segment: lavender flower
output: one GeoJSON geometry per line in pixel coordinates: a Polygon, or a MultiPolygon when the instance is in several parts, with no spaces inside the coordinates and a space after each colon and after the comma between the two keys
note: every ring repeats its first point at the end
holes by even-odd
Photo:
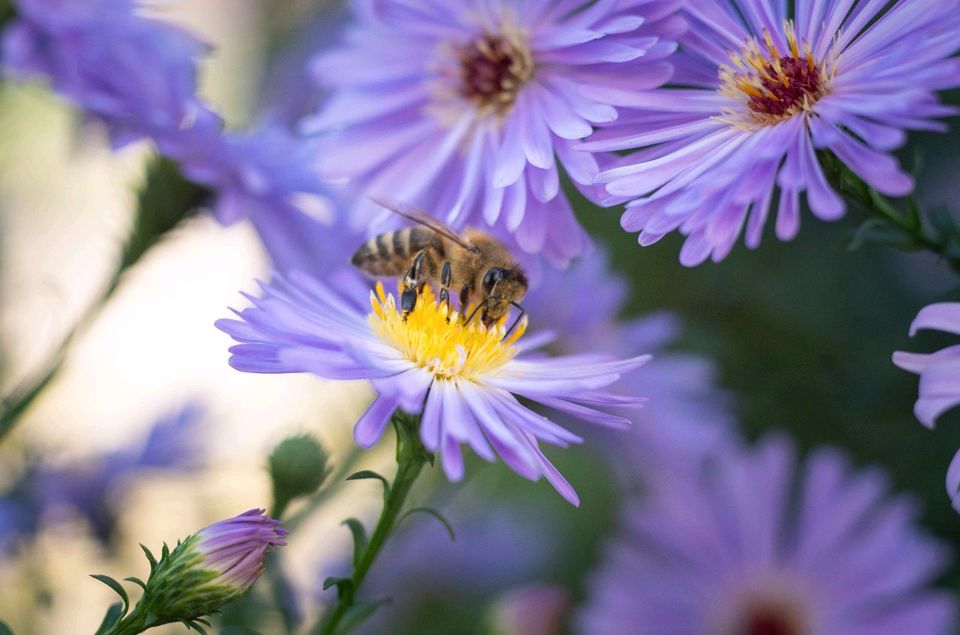
{"type": "MultiPolygon", "coordinates": [[[[954,345],[931,354],[895,352],[892,361],[901,368],[920,375],[919,396],[914,409],[915,416],[928,428],[933,428],[936,420],[940,415],[960,404],[960,345],[954,345]]],[[[933,329],[960,334],[960,303],[941,303],[928,306],[921,310],[910,327],[911,337],[920,329],[933,329]]],[[[947,490],[956,509],[960,512],[960,452],[957,453],[949,468],[946,481],[947,490]]]]}
{"type": "Polygon", "coordinates": [[[422,414],[420,435],[427,450],[440,453],[443,469],[449,480],[459,480],[465,472],[460,444],[465,443],[487,461],[498,455],[513,470],[531,481],[543,476],[572,504],[580,503],[575,491],[540,451],[538,440],[565,447],[582,439],[520,404],[515,394],[593,423],[618,427],[628,425],[628,420],[601,410],[643,400],[619,397],[601,390],[649,359],[646,355],[618,361],[602,355],[581,355],[550,358],[517,356],[522,349],[517,343],[527,328],[526,318],[507,336],[505,320],[488,328],[477,322],[466,324],[458,313],[437,302],[427,287],[405,321],[398,310],[394,296],[386,294],[381,284],[370,296],[371,312],[315,279],[296,273],[265,286],[261,298],[251,298],[255,305],[239,313],[241,320],[220,320],[216,325],[240,343],[232,348],[231,365],[241,371],[265,373],[310,372],[332,380],[371,379],[379,396],[355,425],[354,437],[363,448],[377,443],[395,409],[422,414]]]}
{"type": "Polygon", "coordinates": [[[874,189],[885,195],[902,196],[911,191],[913,182],[889,153],[904,143],[906,129],[943,130],[935,118],[958,112],[937,102],[935,91],[960,85],[960,59],[950,56],[960,48],[960,8],[956,1],[925,0],[814,2],[797,2],[795,11],[787,11],[787,3],[750,0],[701,0],[688,9],[689,31],[681,38],[672,87],[645,92],[588,86],[583,89],[588,98],[605,101],[621,109],[620,118],[581,147],[594,151],[641,149],[605,167],[596,180],[606,186],[608,204],[630,201],[620,223],[627,231],[640,231],[639,242],[645,247],[678,228],[687,237],[679,258],[687,266],[725,258],[745,227],[747,246],[757,247],[771,209],[776,213],[776,234],[782,241],[794,238],[800,227],[801,192],[815,217],[834,221],[845,213],[844,200],[832,189],[818,161],[817,151],[830,151],[874,189]]]}
{"type": "Polygon", "coordinates": [[[950,562],[944,547],[917,528],[915,504],[903,498],[887,498],[885,476],[877,471],[853,472],[842,455],[833,450],[819,449],[798,467],[793,446],[783,439],[769,439],[754,448],[726,450],[689,473],[664,473],[646,500],[632,504],[624,513],[624,526],[593,581],[591,599],[579,617],[579,632],[693,635],[704,633],[890,635],[913,633],[944,635],[952,632],[957,603],[951,595],[927,587],[950,562]]]}
{"type": "Polygon", "coordinates": [[[158,419],[143,442],[66,467],[34,463],[21,477],[10,492],[0,498],[0,543],[13,544],[16,539],[37,531],[43,522],[57,522],[67,517],[80,517],[87,521],[95,536],[105,544],[110,542],[116,525],[118,496],[121,485],[135,475],[150,470],[186,470],[200,467],[204,446],[198,439],[197,429],[202,420],[202,409],[193,403],[158,419]]]}
{"type": "Polygon", "coordinates": [[[671,74],[671,66],[662,61],[675,47],[671,39],[683,25],[672,13],[680,2],[673,0],[633,0],[622,2],[561,2],[546,0],[524,3],[500,1],[436,3],[423,0],[369,0],[356,3],[356,26],[347,35],[345,47],[319,56],[313,65],[317,79],[335,90],[308,128],[332,133],[329,151],[321,160],[326,176],[353,179],[359,192],[356,220],[363,228],[379,228],[388,217],[366,199],[370,195],[385,196],[434,211],[455,227],[487,225],[500,227],[512,234],[522,250],[562,262],[582,251],[587,241],[559,187],[559,163],[579,186],[587,190],[598,168],[592,155],[573,151],[580,140],[592,133],[594,124],[615,120],[617,112],[606,100],[583,97],[581,88],[642,90],[661,85],[671,74]]]}
{"type": "Polygon", "coordinates": [[[154,137],[176,134],[192,125],[193,120],[206,111],[195,94],[196,82],[195,60],[206,50],[206,46],[179,28],[139,15],[138,3],[131,0],[15,0],[19,18],[3,32],[2,51],[4,72],[19,77],[45,75],[60,94],[82,107],[87,114],[105,123],[116,147],[148,135],[154,137]]]}
{"type": "Polygon", "coordinates": [[[543,583],[526,585],[509,591],[499,599],[493,609],[492,619],[493,631],[497,635],[560,635],[571,607],[570,593],[560,587],[543,583]]]}
{"type": "Polygon", "coordinates": [[[263,509],[253,509],[234,517],[217,522],[186,538],[171,551],[165,546],[159,561],[146,550],[151,566],[150,575],[145,584],[143,595],[134,610],[123,618],[111,633],[136,633],[151,627],[176,622],[183,622],[190,625],[195,621],[218,611],[247,591],[264,570],[267,551],[274,547],[285,545],[286,532],[278,521],[267,516],[263,509]]]}

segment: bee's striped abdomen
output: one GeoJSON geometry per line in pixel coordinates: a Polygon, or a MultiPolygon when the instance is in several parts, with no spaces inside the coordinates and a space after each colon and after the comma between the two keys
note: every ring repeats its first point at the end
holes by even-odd
{"type": "Polygon", "coordinates": [[[404,273],[412,257],[427,246],[438,250],[440,256],[443,251],[443,245],[433,230],[423,227],[409,227],[400,230],[388,232],[369,239],[356,251],[351,260],[352,264],[371,276],[398,276],[404,273]]]}

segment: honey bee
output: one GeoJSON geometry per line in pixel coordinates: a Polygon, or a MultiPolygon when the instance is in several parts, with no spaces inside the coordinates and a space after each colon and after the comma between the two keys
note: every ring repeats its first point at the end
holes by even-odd
{"type": "Polygon", "coordinates": [[[482,323],[488,327],[501,319],[513,305],[521,312],[506,333],[511,332],[526,311],[518,303],[526,293],[528,284],[526,275],[503,244],[487,233],[474,229],[467,229],[460,235],[430,215],[409,206],[373,199],[375,203],[418,225],[378,235],[368,240],[352,255],[352,264],[371,277],[396,276],[400,277],[400,308],[404,318],[415,309],[418,294],[427,282],[439,290],[439,302],[450,303],[450,288],[459,289],[460,310],[466,311],[475,293],[480,292],[480,301],[464,322],[468,324],[479,310],[482,323]]]}

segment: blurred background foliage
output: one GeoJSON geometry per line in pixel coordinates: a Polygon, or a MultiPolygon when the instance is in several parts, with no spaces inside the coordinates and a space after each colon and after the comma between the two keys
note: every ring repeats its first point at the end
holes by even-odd
{"type": "MultiPolygon", "coordinates": [[[[578,216],[598,242],[608,246],[614,267],[628,278],[631,290],[626,316],[669,308],[684,318],[685,330],[676,348],[705,355],[718,365],[721,386],[733,393],[742,430],[752,439],[776,430],[791,435],[806,449],[827,443],[845,449],[859,465],[877,465],[888,471],[895,489],[913,494],[921,504],[924,525],[960,551],[960,520],[943,491],[943,473],[960,444],[960,411],[948,413],[934,432],[926,431],[912,415],[917,378],[892,366],[893,350],[934,351],[950,338],[932,333],[908,339],[908,327],[919,308],[936,300],[960,300],[957,277],[928,253],[903,254],[873,243],[851,250],[852,237],[866,216],[854,209],[842,221],[828,225],[805,214],[798,239],[782,244],[769,232],[756,252],[739,245],[722,264],[685,269],[677,262],[681,242],[675,234],[644,250],[619,228],[617,211],[596,209],[580,202],[578,216]]],[[[230,486],[206,487],[186,517],[143,535],[143,525],[128,521],[120,556],[62,538],[15,557],[27,560],[26,569],[43,578],[43,561],[68,548],[81,556],[62,559],[62,577],[77,585],[96,586],[83,578],[92,563],[110,562],[109,570],[137,574],[120,562],[136,562],[136,542],[171,538],[199,524],[212,500],[231,513],[269,501],[264,456],[285,431],[313,430],[330,446],[334,464],[347,453],[349,422],[363,406],[368,393],[359,385],[330,411],[332,393],[308,378],[268,381],[258,377],[237,378],[226,367],[225,341],[210,324],[228,302],[237,305],[236,290],[266,271],[248,228],[219,229],[208,219],[193,219],[153,260],[187,263],[178,268],[156,262],[144,263],[154,275],[132,275],[128,285],[149,289],[125,301],[146,303],[148,312],[171,300],[212,342],[184,366],[218,363],[226,380],[197,386],[187,374],[178,387],[159,387],[154,402],[167,405],[186,392],[213,400],[214,437],[221,445],[211,479],[233,479],[230,486]],[[214,295],[192,315],[191,295],[176,295],[175,289],[192,286],[196,295],[214,295]],[[309,394],[293,406],[277,409],[291,394],[309,394]]],[[[79,130],[77,119],[49,96],[38,97],[36,87],[0,87],[0,104],[4,104],[0,188],[0,231],[3,314],[0,362],[23,356],[12,348],[27,322],[43,321],[35,315],[10,320],[15,304],[43,293],[34,286],[43,274],[23,283],[16,276],[62,245],[100,235],[91,248],[107,254],[82,272],[88,293],[109,278],[110,246],[123,216],[63,215],[25,221],[47,203],[23,207],[23,197],[9,194],[18,181],[64,170],[43,167],[44,161],[94,160],[98,182],[107,181],[108,207],[131,210],[129,192],[145,155],[135,152],[121,160],[69,140],[79,130]],[[41,241],[33,252],[12,248],[28,232],[41,232],[66,218],[75,225],[52,246],[41,241]]],[[[574,510],[542,484],[522,482],[502,466],[472,461],[465,484],[448,486],[434,469],[420,491],[437,491],[441,501],[509,499],[517,513],[550,529],[552,550],[546,562],[517,581],[557,581],[582,599],[587,576],[617,518],[621,492],[600,454],[586,447],[550,455],[579,490],[584,506],[574,510]]],[[[290,36],[310,12],[310,2],[273,3],[203,1],[180,17],[218,46],[214,60],[203,68],[207,93],[236,120],[243,121],[264,98],[257,95],[267,54],[280,55],[304,43],[290,36]]],[[[119,445],[131,437],[131,411],[149,419],[150,410],[142,403],[107,416],[112,404],[94,408],[76,406],[84,387],[68,388],[107,334],[93,333],[72,374],[50,389],[61,393],[56,405],[29,416],[12,446],[0,448],[0,492],[11,481],[26,447],[54,448],[70,456],[90,447],[119,445]]],[[[392,633],[421,632],[476,634],[488,632],[489,605],[503,589],[486,589],[469,598],[437,591],[420,595],[392,633]]],[[[946,135],[918,134],[900,156],[907,165],[921,157],[918,192],[925,207],[946,203],[960,214],[960,128],[946,135]]],[[[365,482],[345,484],[330,511],[299,533],[298,540],[335,555],[346,553],[348,536],[338,520],[376,504],[377,491],[365,482]]],[[[131,514],[155,514],[158,508],[183,512],[182,502],[170,502],[190,481],[180,481],[164,489],[159,506],[155,496],[126,510],[131,514]]],[[[59,610],[49,585],[66,583],[48,580],[14,599],[36,611],[59,610]]],[[[154,337],[165,347],[180,336],[176,325],[155,324],[131,337],[154,337]]],[[[13,555],[0,555],[0,586],[30,578],[11,573],[13,555]]],[[[34,624],[20,614],[21,633],[40,633],[57,620],[34,624]]],[[[99,390],[116,395],[126,387],[110,383],[118,374],[103,373],[99,390]]],[[[296,578],[310,580],[314,560],[306,559],[292,567],[296,578]]],[[[97,588],[91,609],[96,622],[110,598],[97,588]]],[[[85,303],[81,294],[55,313],[69,316],[85,303]]],[[[943,585],[960,589],[960,565],[953,566],[943,585]]],[[[62,190],[85,182],[75,171],[68,181],[48,185],[62,190]]],[[[82,252],[53,266],[60,270],[85,262],[82,252]]],[[[363,456],[362,468],[385,464],[381,455],[363,456]]],[[[13,594],[2,594],[0,616],[12,608],[13,594]]],[[[418,518],[407,527],[422,532],[433,521],[418,518]]],[[[591,298],[570,296],[568,302],[587,307],[591,298]]],[[[83,208],[96,207],[96,196],[84,194],[83,208]]],[[[438,541],[444,540],[442,528],[429,527],[438,541]]]]}

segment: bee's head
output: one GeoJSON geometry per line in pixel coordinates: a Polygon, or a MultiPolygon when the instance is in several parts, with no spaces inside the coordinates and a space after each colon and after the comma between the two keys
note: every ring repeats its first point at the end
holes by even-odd
{"type": "Polygon", "coordinates": [[[519,266],[515,265],[509,268],[501,267],[495,267],[488,269],[482,280],[482,320],[484,324],[489,326],[502,318],[509,310],[511,303],[515,303],[522,299],[526,293],[528,284],[526,276],[519,266]]]}

